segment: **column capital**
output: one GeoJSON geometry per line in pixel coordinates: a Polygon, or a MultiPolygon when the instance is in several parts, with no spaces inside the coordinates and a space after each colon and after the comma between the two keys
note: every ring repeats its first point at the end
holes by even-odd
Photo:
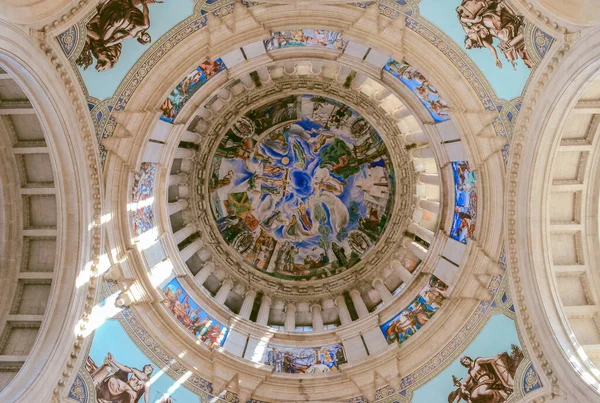
{"type": "Polygon", "coordinates": [[[264,294],[263,295],[261,299],[261,304],[264,303],[270,305],[271,305],[272,301],[271,297],[268,296],[264,294]]]}
{"type": "Polygon", "coordinates": [[[234,286],[234,283],[232,279],[230,278],[225,278],[222,283],[221,286],[222,287],[230,287],[230,288],[234,286]]]}
{"type": "Polygon", "coordinates": [[[384,281],[380,278],[378,278],[380,277],[376,278],[372,281],[371,285],[375,288],[376,288],[376,285],[374,284],[381,284],[385,285],[384,281]]]}
{"type": "Polygon", "coordinates": [[[208,261],[202,266],[201,270],[205,270],[212,273],[216,268],[216,267],[213,261],[208,261]]]}
{"type": "Polygon", "coordinates": [[[349,291],[348,294],[350,294],[351,297],[358,297],[362,296],[360,294],[360,290],[359,292],[356,288],[354,289],[349,291]]]}
{"type": "Polygon", "coordinates": [[[310,305],[310,310],[311,312],[316,309],[318,308],[319,311],[322,311],[322,307],[321,303],[319,303],[315,302],[310,305]]]}
{"type": "Polygon", "coordinates": [[[253,289],[247,289],[244,295],[245,298],[255,298],[257,296],[257,292],[253,289]]]}
{"type": "Polygon", "coordinates": [[[291,302],[286,302],[285,307],[285,312],[288,312],[288,310],[295,312],[297,308],[295,303],[290,301],[291,302]]]}
{"type": "Polygon", "coordinates": [[[334,300],[335,305],[339,307],[339,303],[344,304],[342,305],[346,306],[346,303],[344,295],[338,295],[334,300]]]}

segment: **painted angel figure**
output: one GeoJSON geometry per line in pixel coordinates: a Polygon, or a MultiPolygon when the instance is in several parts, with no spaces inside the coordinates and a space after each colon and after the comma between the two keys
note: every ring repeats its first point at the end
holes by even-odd
{"type": "Polygon", "coordinates": [[[82,52],[75,62],[86,70],[93,62],[93,58],[97,59],[95,69],[100,72],[113,68],[120,57],[122,50],[122,42],[128,39],[136,38],[141,45],[148,45],[151,41],[151,37],[148,31],[150,23],[148,4],[163,3],[159,0],[108,0],[97,5],[97,11],[86,25],[87,31],[86,43],[82,52]]]}
{"type": "Polygon", "coordinates": [[[98,368],[91,374],[96,386],[97,403],[137,403],[143,395],[145,403],[150,403],[150,378],[154,369],[153,365],[147,364],[140,370],[136,368],[117,363],[111,353],[108,353],[102,366],[98,368]]]}
{"type": "Polygon", "coordinates": [[[502,68],[502,63],[499,59],[498,49],[515,69],[517,59],[521,58],[527,67],[532,68],[533,64],[525,45],[523,30],[525,24],[522,16],[517,15],[503,0],[463,0],[461,5],[456,10],[459,21],[465,33],[465,49],[480,48],[487,48],[495,59],[497,67],[502,68]],[[494,39],[499,41],[497,50],[494,43],[494,39]]]}

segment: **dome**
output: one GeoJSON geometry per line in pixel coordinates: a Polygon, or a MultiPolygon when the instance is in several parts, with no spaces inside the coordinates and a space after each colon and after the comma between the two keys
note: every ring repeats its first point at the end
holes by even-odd
{"type": "Polygon", "coordinates": [[[504,0],[319,1],[139,0],[42,0],[24,7],[11,0],[0,5],[0,174],[0,255],[3,278],[0,311],[0,400],[11,402],[245,402],[507,402],[600,400],[600,334],[596,271],[598,183],[595,179],[599,105],[597,28],[591,5],[589,19],[551,0],[529,4],[504,0]]]}

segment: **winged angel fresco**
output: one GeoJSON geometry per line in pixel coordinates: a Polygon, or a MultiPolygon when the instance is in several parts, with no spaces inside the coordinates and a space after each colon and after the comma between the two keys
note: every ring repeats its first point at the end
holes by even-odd
{"type": "Polygon", "coordinates": [[[507,60],[516,68],[518,58],[521,58],[527,67],[532,68],[533,62],[526,48],[523,31],[525,26],[524,18],[516,13],[513,9],[502,0],[463,0],[461,5],[456,9],[460,23],[466,34],[465,39],[465,49],[484,48],[489,50],[495,59],[497,67],[502,68],[502,64],[496,48],[495,39],[498,43],[497,47],[507,60]]]}
{"type": "Polygon", "coordinates": [[[113,68],[121,55],[122,49],[122,42],[128,39],[136,38],[141,45],[148,45],[151,41],[151,37],[148,31],[150,24],[148,4],[163,3],[159,0],[105,0],[98,5],[95,13],[86,25],[87,31],[86,42],[82,52],[76,60],[76,64],[86,69],[96,61],[95,69],[100,72],[113,68]]]}

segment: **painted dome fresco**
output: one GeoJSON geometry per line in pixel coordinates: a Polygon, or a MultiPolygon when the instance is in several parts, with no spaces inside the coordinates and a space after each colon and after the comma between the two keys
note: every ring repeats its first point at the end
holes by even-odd
{"type": "Polygon", "coordinates": [[[587,0],[39,0],[0,0],[0,402],[111,403],[460,403],[600,402],[600,279],[599,263],[600,125],[600,7],[587,0]]]}
{"type": "Polygon", "coordinates": [[[304,94],[286,97],[251,110],[233,124],[218,145],[214,155],[208,187],[213,216],[223,240],[250,265],[273,276],[290,279],[305,279],[330,276],[356,265],[378,240],[385,229],[394,199],[394,171],[385,143],[369,122],[345,104],[322,96],[304,94]]]}

